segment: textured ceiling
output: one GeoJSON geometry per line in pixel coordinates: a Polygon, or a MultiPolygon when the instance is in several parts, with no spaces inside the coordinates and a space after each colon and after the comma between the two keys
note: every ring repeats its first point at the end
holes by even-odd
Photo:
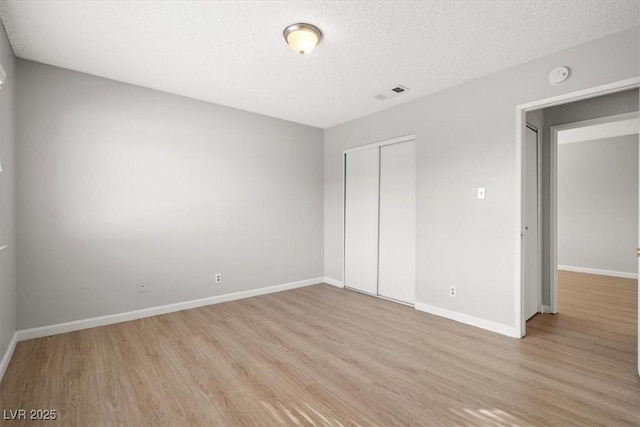
{"type": "Polygon", "coordinates": [[[10,1],[0,3],[0,13],[16,55],[23,58],[297,122],[324,128],[375,112],[477,77],[638,25],[640,21],[640,1],[612,1],[342,1],[338,2],[310,1],[215,2],[198,1],[10,1]],[[304,57],[297,55],[283,42],[282,31],[286,25],[300,21],[312,23],[323,31],[323,40],[314,51],[304,57]],[[399,84],[409,87],[412,91],[386,101],[377,101],[373,96],[399,84]]]}

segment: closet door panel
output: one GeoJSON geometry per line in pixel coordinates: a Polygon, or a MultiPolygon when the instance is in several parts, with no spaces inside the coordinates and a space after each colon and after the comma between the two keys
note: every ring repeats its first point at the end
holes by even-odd
{"type": "Polygon", "coordinates": [[[345,286],[371,294],[377,294],[378,270],[378,216],[379,194],[379,148],[374,148],[347,153],[345,161],[345,281],[345,286]]]}
{"type": "Polygon", "coordinates": [[[380,156],[380,189],[379,238],[379,278],[378,291],[379,295],[400,301],[413,304],[415,300],[415,189],[416,178],[415,167],[415,140],[381,147],[380,156]]]}

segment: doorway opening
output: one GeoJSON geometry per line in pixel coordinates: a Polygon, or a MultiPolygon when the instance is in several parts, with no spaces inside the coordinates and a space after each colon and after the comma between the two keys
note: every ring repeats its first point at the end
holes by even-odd
{"type": "MultiPolygon", "coordinates": [[[[600,101],[600,107],[619,109],[624,106],[626,97],[635,105],[636,111],[571,122],[550,126],[550,173],[549,286],[549,297],[545,312],[558,313],[559,271],[632,279],[638,279],[638,264],[636,258],[638,242],[638,134],[640,127],[637,102],[637,89],[601,97],[594,101],[600,101]]],[[[547,109],[552,122],[554,116],[566,114],[563,109],[572,108],[572,104],[547,109]]]]}
{"type": "MultiPolygon", "coordinates": [[[[581,146],[594,146],[596,140],[634,134],[636,143],[633,153],[629,152],[626,156],[632,156],[636,169],[634,182],[636,195],[634,227],[626,230],[628,241],[630,234],[635,246],[640,246],[637,230],[640,221],[637,204],[638,180],[637,172],[638,154],[638,91],[640,77],[517,106],[516,160],[517,164],[517,226],[518,234],[516,244],[517,259],[516,314],[516,324],[520,326],[520,336],[526,335],[526,321],[537,313],[558,313],[558,266],[565,271],[571,271],[572,263],[558,258],[558,221],[574,226],[570,211],[563,210],[561,218],[558,217],[558,146],[562,156],[580,146],[579,140],[592,141],[581,146]],[[538,153],[538,177],[532,172],[531,153],[535,151],[530,147],[532,126],[540,132],[542,149],[538,153]],[[636,100],[627,103],[627,107],[599,110],[593,106],[608,98],[623,97],[630,94],[627,98],[636,100]],[[536,203],[538,216],[535,220],[540,227],[538,235],[531,232],[532,215],[536,212],[536,203]],[[538,199],[533,201],[532,190],[538,185],[538,199]],[[532,254],[539,256],[536,275],[530,272],[536,266],[536,259],[532,254]]],[[[624,272],[637,283],[638,262],[634,255],[635,251],[626,248],[626,264],[634,263],[635,269],[609,267],[594,267],[586,273],[599,273],[624,272]],[[630,262],[629,256],[635,257],[630,262]]],[[[561,236],[561,244],[564,248],[568,243],[602,253],[607,251],[602,245],[587,240],[587,235],[571,236],[570,227],[565,227],[569,231],[561,236]]],[[[594,176],[591,185],[601,185],[607,176],[594,176]]],[[[560,190],[574,197],[578,197],[577,192],[565,187],[560,190]]],[[[613,144],[599,147],[603,150],[616,149],[613,144]]],[[[588,193],[582,197],[595,204],[595,198],[590,198],[588,193]]],[[[574,163],[584,170],[585,165],[573,158],[574,163]]],[[[604,158],[596,153],[590,154],[593,159],[604,158]]],[[[620,187],[610,184],[620,194],[620,187]]],[[[621,257],[610,254],[618,262],[621,257]]],[[[592,174],[603,174],[593,169],[592,174]]],[[[640,356],[637,363],[640,370],[640,356]]]]}
{"type": "MultiPolygon", "coordinates": [[[[524,246],[525,228],[524,220],[526,173],[525,152],[528,128],[527,123],[539,128],[543,125],[540,120],[543,109],[633,89],[637,89],[640,85],[640,78],[633,78],[567,94],[520,105],[516,107],[516,225],[517,230],[515,242],[516,264],[515,314],[520,336],[524,336],[526,332],[525,305],[525,294],[526,296],[524,269],[524,246]]],[[[545,203],[546,193],[550,193],[550,189],[543,188],[548,184],[542,182],[538,204],[543,208],[539,218],[543,224],[543,234],[538,246],[550,245],[552,250],[556,242],[549,243],[550,238],[546,229],[545,216],[550,215],[549,200],[545,203]]],[[[542,286],[547,288],[550,282],[549,275],[544,273],[550,271],[551,254],[539,247],[538,253],[543,253],[540,269],[542,286]]],[[[538,153],[541,160],[540,175],[537,183],[541,183],[540,178],[546,176],[551,173],[544,166],[551,154],[543,150],[538,153]]],[[[540,312],[551,312],[549,304],[544,304],[544,298],[540,308],[540,312]]],[[[543,297],[547,297],[546,292],[543,292],[543,297]]]]}

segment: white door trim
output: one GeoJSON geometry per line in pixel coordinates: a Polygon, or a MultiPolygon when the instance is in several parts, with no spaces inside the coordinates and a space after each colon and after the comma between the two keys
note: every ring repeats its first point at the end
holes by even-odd
{"type": "Polygon", "coordinates": [[[388,145],[405,142],[411,141],[416,139],[415,134],[410,134],[398,137],[384,140],[376,142],[355,147],[343,150],[345,154],[349,153],[383,146],[388,145]]]}
{"type": "Polygon", "coordinates": [[[550,209],[550,238],[551,244],[549,256],[550,274],[549,280],[550,288],[550,313],[555,314],[558,312],[558,276],[557,243],[558,239],[557,232],[557,225],[558,187],[557,183],[558,169],[558,132],[565,130],[572,129],[599,124],[616,122],[638,117],[640,112],[631,112],[629,113],[619,114],[592,119],[562,124],[550,127],[550,201],[549,205],[550,209]]]}
{"type": "Polygon", "coordinates": [[[603,117],[555,126],[558,131],[568,131],[572,130],[574,134],[568,135],[558,135],[557,144],[568,144],[612,137],[637,134],[640,127],[640,120],[638,111],[626,113],[603,117]],[[589,135],[585,135],[584,132],[580,133],[575,133],[581,129],[589,128],[589,135]]]}
{"type": "Polygon", "coordinates": [[[514,310],[515,316],[514,323],[519,336],[523,337],[526,333],[526,321],[523,316],[524,310],[524,294],[522,272],[522,254],[521,241],[522,231],[523,171],[523,159],[522,146],[525,139],[526,113],[533,110],[544,108],[622,91],[640,86],[640,77],[631,78],[606,84],[522,104],[516,106],[515,179],[515,226],[514,241],[515,245],[514,310]]]}

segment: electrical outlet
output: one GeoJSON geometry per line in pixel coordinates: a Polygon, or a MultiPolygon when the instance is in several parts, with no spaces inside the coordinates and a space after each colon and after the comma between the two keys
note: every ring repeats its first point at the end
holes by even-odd
{"type": "Polygon", "coordinates": [[[215,276],[215,283],[218,284],[222,283],[222,275],[221,273],[217,273],[215,276]]]}
{"type": "Polygon", "coordinates": [[[450,286],[449,289],[449,295],[452,297],[456,297],[457,293],[457,291],[456,286],[450,286]]]}
{"type": "Polygon", "coordinates": [[[146,292],[147,288],[147,286],[145,282],[142,282],[138,283],[138,292],[141,293],[146,292]]]}

